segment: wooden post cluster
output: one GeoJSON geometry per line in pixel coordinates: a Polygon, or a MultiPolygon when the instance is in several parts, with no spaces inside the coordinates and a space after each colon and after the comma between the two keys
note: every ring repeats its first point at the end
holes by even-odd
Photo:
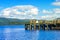
{"type": "Polygon", "coordinates": [[[30,20],[30,31],[32,29],[31,25],[33,24],[34,25],[33,29],[36,30],[36,20],[30,20]]]}

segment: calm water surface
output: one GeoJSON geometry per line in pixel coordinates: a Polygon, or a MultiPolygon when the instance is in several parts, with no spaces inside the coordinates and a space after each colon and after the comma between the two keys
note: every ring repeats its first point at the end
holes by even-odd
{"type": "Polygon", "coordinates": [[[41,30],[37,31],[39,30],[34,31],[24,30],[24,25],[15,25],[11,26],[0,26],[0,40],[60,40],[60,31],[52,30],[54,31],[45,31],[41,30]]]}

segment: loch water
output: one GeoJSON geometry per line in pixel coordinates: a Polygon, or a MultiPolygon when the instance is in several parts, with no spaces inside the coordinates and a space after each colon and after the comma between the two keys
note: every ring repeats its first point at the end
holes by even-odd
{"type": "Polygon", "coordinates": [[[24,29],[24,25],[6,25],[4,26],[0,26],[0,40],[60,40],[60,31],[58,30],[48,30],[50,31],[46,30],[45,31],[43,30],[33,30],[29,31],[31,30],[26,30],[24,29]]]}

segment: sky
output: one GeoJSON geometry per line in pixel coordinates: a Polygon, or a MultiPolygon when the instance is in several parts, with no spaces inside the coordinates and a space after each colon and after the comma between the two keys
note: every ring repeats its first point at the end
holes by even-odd
{"type": "Polygon", "coordinates": [[[9,18],[23,19],[40,19],[38,20],[42,19],[47,20],[58,18],[60,18],[60,0],[0,0],[0,17],[9,18]]]}

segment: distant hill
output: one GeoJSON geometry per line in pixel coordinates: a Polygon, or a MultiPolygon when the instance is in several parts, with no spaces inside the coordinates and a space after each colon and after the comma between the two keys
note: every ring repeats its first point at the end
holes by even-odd
{"type": "Polygon", "coordinates": [[[8,18],[4,18],[0,17],[0,25],[19,25],[27,23],[29,23],[29,19],[18,19],[8,18]]]}
{"type": "MultiPolygon", "coordinates": [[[[0,17],[0,25],[19,25],[27,23],[29,23],[30,19],[18,19],[10,18],[6,18],[0,17]]],[[[58,19],[56,20],[60,19],[60,18],[55,18],[57,19],[53,19],[55,20],[58,19]]],[[[47,20],[43,20],[41,21],[45,21],[47,20]]],[[[35,18],[34,20],[36,20],[35,18]]],[[[40,20],[39,19],[39,21],[40,21],[40,20]]]]}

